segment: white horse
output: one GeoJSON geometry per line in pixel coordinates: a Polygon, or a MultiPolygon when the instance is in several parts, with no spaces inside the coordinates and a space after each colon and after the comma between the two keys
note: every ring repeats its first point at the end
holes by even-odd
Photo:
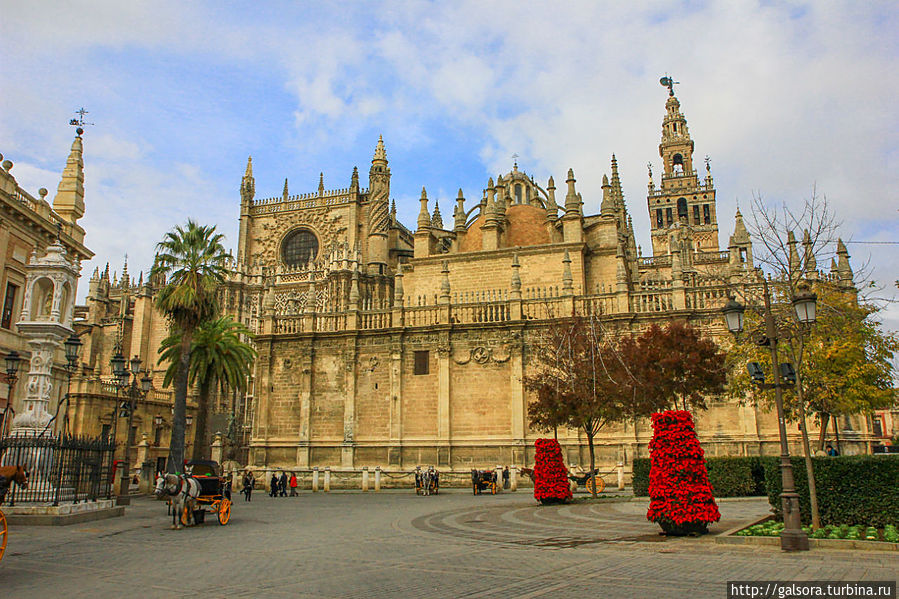
{"type": "Polygon", "coordinates": [[[201,488],[199,483],[196,479],[184,475],[166,474],[159,477],[155,489],[155,494],[158,500],[168,496],[171,501],[173,520],[172,529],[182,529],[181,516],[186,506],[188,515],[188,525],[193,518],[193,513],[196,508],[196,501],[200,494],[201,488]]]}

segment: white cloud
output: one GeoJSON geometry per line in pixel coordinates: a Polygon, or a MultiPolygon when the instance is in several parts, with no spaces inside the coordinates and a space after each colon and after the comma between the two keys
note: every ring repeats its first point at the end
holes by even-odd
{"type": "MultiPolygon", "coordinates": [[[[398,153],[439,146],[442,156],[419,155],[422,163],[472,151],[491,174],[509,169],[513,151],[521,155],[520,165],[543,183],[551,173],[561,186],[568,168],[573,166],[588,209],[598,210],[601,178],[615,152],[640,243],[647,249],[649,224],[645,208],[646,161],[659,162],[657,148],[666,95],[657,78],[668,71],[683,84],[676,89],[696,143],[697,159],[710,154],[718,191],[721,238],[727,239],[737,198],[745,206],[755,190],[774,202],[802,202],[816,183],[844,223],[844,237],[899,239],[897,139],[897,6],[892,3],[833,2],[760,4],[752,2],[687,3],[662,0],[638,4],[482,2],[303,5],[285,3],[259,10],[221,12],[216,4],[60,3],[58,10],[31,3],[5,4],[0,48],[7,55],[0,108],[18,118],[0,124],[4,153],[16,152],[41,168],[61,168],[69,141],[48,123],[63,123],[85,92],[109,88],[100,98],[104,131],[85,142],[93,153],[88,181],[101,182],[85,219],[96,218],[116,193],[155,205],[166,230],[183,211],[181,202],[229,207],[220,217],[232,227],[236,180],[224,181],[210,149],[233,150],[245,160],[265,106],[227,107],[225,101],[253,90],[265,105],[286,91],[293,105],[274,114],[283,119],[281,138],[263,138],[253,143],[270,145],[307,178],[320,170],[342,187],[345,165],[373,149],[372,129],[391,133],[387,151],[398,153]],[[154,71],[143,94],[118,99],[129,91],[114,74],[140,79],[147,64],[172,63],[171,81],[154,71]],[[236,64],[274,87],[269,93],[253,89],[256,81],[217,81],[215,72],[236,64]],[[435,124],[472,133],[470,147],[462,149],[435,144],[435,124]],[[216,96],[205,98],[203,81],[184,81],[176,68],[185,63],[206,65],[216,96]],[[42,147],[60,148],[54,156],[41,157],[34,140],[42,147]],[[128,119],[137,114],[144,118],[144,131],[128,119]],[[115,101],[129,105],[134,115],[121,110],[115,101]],[[135,54],[137,72],[128,71],[135,54]]],[[[892,246],[850,246],[855,261],[870,254],[877,278],[899,280],[892,246]]],[[[453,172],[454,180],[426,181],[415,170],[394,171],[394,186],[455,190],[472,176],[453,172]]],[[[399,208],[415,217],[417,201],[399,208]]]]}

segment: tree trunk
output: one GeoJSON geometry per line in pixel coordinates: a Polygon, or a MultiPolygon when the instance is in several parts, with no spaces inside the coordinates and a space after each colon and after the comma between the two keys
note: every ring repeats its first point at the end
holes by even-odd
{"type": "Polygon", "coordinates": [[[181,337],[181,349],[174,387],[174,412],[167,469],[167,473],[183,473],[185,430],[186,406],[190,360],[190,351],[192,340],[192,331],[183,330],[181,337]]]}
{"type": "Polygon", "coordinates": [[[825,446],[826,438],[826,434],[828,426],[830,419],[830,415],[824,411],[819,414],[819,419],[821,424],[818,441],[818,450],[823,451],[825,446]]]}
{"type": "Polygon", "coordinates": [[[842,455],[841,445],[840,441],[839,432],[839,423],[836,415],[832,415],[834,431],[836,443],[836,449],[839,455],[842,455]]]}
{"type": "Polygon", "coordinates": [[[210,388],[209,384],[205,382],[201,382],[198,389],[198,400],[196,417],[195,421],[196,425],[192,455],[192,460],[201,460],[206,459],[207,439],[207,429],[210,388]]]}
{"type": "Polygon", "coordinates": [[[821,527],[813,464],[811,459],[809,438],[807,433],[806,414],[804,406],[800,404],[800,427],[803,445],[804,455],[810,499],[811,509],[812,529],[817,530],[821,527]]]}
{"type": "Polygon", "coordinates": [[[590,478],[587,480],[592,480],[593,483],[591,488],[593,497],[597,498],[596,487],[595,472],[596,468],[595,463],[594,433],[591,431],[585,431],[587,436],[590,459],[590,478]]]}

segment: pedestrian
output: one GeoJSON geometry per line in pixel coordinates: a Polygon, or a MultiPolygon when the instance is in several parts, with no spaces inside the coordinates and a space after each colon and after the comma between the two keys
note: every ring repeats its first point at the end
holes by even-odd
{"type": "Polygon", "coordinates": [[[289,483],[290,487],[290,496],[293,497],[297,496],[297,486],[298,482],[295,473],[292,472],[289,483]]]}
{"type": "Polygon", "coordinates": [[[272,476],[270,483],[270,497],[277,497],[278,493],[279,481],[277,475],[273,471],[272,476]]]}
{"type": "Polygon", "coordinates": [[[279,483],[279,489],[281,497],[286,497],[287,495],[288,478],[286,473],[282,472],[279,483]]]}
{"type": "Polygon", "coordinates": [[[243,479],[243,488],[242,490],[245,496],[245,501],[250,503],[253,489],[255,481],[252,471],[247,471],[243,479]]]}
{"type": "Polygon", "coordinates": [[[840,455],[839,453],[832,445],[828,444],[826,447],[826,451],[827,455],[832,457],[836,457],[840,455]]]}

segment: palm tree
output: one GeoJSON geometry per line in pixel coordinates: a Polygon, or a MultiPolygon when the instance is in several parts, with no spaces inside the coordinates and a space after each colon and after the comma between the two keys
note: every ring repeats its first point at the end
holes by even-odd
{"type": "Polygon", "coordinates": [[[174,383],[174,413],[167,471],[180,473],[183,464],[186,406],[190,352],[194,332],[200,323],[213,317],[217,312],[215,293],[217,286],[225,281],[227,254],[222,244],[224,236],[215,232],[215,227],[201,226],[189,219],[185,227],[178,226],[166,234],[157,247],[157,253],[151,276],[163,277],[165,284],[156,299],[157,308],[169,317],[174,327],[181,335],[181,348],[174,383]]]}
{"type": "MultiPolygon", "coordinates": [[[[252,333],[244,325],[227,315],[202,322],[195,330],[191,346],[189,384],[198,386],[198,406],[192,460],[203,459],[206,449],[209,400],[212,391],[217,388],[223,395],[230,390],[244,391],[257,353],[242,337],[252,337],[252,333]]],[[[169,386],[175,377],[180,360],[182,336],[177,332],[164,339],[159,350],[161,363],[169,363],[162,386],[169,386]]]]}

